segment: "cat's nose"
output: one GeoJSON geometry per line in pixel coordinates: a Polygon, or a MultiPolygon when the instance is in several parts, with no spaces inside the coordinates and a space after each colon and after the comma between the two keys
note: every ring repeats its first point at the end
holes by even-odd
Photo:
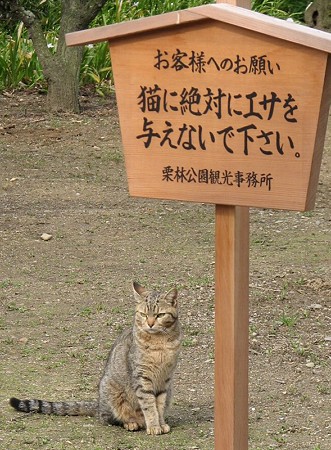
{"type": "Polygon", "coordinates": [[[148,317],[147,319],[147,323],[150,328],[152,328],[154,326],[155,322],[155,318],[153,317],[148,317]]]}

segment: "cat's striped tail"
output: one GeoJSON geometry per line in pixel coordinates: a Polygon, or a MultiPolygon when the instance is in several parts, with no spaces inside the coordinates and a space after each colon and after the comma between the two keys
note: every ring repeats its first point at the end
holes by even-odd
{"type": "Polygon", "coordinates": [[[9,402],[12,407],[21,412],[30,413],[51,414],[63,416],[96,416],[98,409],[98,401],[82,401],[60,402],[52,402],[41,400],[32,399],[26,400],[22,400],[15,398],[11,398],[9,402]]]}

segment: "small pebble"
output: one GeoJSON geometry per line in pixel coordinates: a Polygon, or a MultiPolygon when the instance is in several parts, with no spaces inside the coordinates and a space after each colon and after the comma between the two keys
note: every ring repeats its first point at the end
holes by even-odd
{"type": "Polygon", "coordinates": [[[322,305],[318,304],[313,304],[309,306],[309,309],[313,310],[317,309],[321,309],[322,307],[322,305]]]}
{"type": "Polygon", "coordinates": [[[44,241],[50,241],[48,240],[52,239],[53,236],[52,235],[47,233],[44,233],[41,235],[41,239],[44,241]]]}

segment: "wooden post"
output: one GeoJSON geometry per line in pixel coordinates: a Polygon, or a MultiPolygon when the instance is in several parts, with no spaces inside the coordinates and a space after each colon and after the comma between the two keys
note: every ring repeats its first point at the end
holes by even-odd
{"type": "MultiPolygon", "coordinates": [[[[216,205],[215,214],[215,321],[215,403],[214,416],[215,450],[248,450],[248,399],[249,309],[249,208],[243,207],[216,205]]],[[[251,9],[251,0],[217,0],[217,3],[228,3],[251,9]]]]}
{"type": "Polygon", "coordinates": [[[248,328],[249,318],[248,297],[249,275],[249,209],[245,207],[240,207],[216,205],[216,233],[215,242],[216,246],[215,277],[215,433],[215,450],[248,450],[248,328]]]}

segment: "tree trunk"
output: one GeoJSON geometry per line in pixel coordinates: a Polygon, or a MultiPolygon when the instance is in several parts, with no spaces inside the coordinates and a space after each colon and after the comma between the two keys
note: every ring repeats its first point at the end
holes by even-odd
{"type": "MultiPolygon", "coordinates": [[[[73,112],[78,113],[80,109],[79,104],[79,76],[83,53],[83,47],[72,48],[68,48],[65,43],[65,34],[73,30],[78,30],[82,28],[82,7],[81,0],[62,0],[62,11],[59,36],[55,54],[49,58],[49,52],[45,55],[40,46],[37,52],[44,70],[44,75],[48,83],[47,102],[48,109],[53,112],[73,112]]],[[[38,40],[34,38],[34,44],[39,45],[38,40]]]]}
{"type": "Polygon", "coordinates": [[[311,27],[324,30],[331,30],[331,4],[330,0],[314,0],[307,8],[305,14],[305,22],[311,27]]]}
{"type": "Polygon", "coordinates": [[[79,113],[79,78],[80,70],[83,54],[83,47],[67,48],[65,41],[65,34],[69,32],[81,30],[88,27],[89,23],[93,20],[102,7],[106,2],[106,0],[62,0],[62,11],[59,38],[56,53],[49,63],[49,70],[44,70],[48,83],[48,87],[47,102],[49,110],[55,112],[66,111],[79,113]]]}
{"type": "MultiPolygon", "coordinates": [[[[78,97],[79,91],[79,80],[80,66],[82,61],[83,47],[71,48],[67,48],[65,44],[64,38],[67,27],[62,32],[62,25],[55,54],[52,54],[48,48],[39,22],[35,21],[29,28],[29,32],[39,59],[43,69],[43,73],[48,86],[47,97],[47,106],[50,111],[55,112],[79,112],[79,101],[78,97]]],[[[69,30],[74,30],[77,28],[69,26],[69,30]]]]}
{"type": "Polygon", "coordinates": [[[49,111],[56,112],[73,112],[77,113],[80,111],[79,100],[79,77],[80,67],[82,59],[83,49],[78,47],[75,52],[70,51],[73,49],[67,49],[65,58],[57,56],[47,71],[52,73],[49,77],[45,69],[44,71],[48,86],[47,97],[47,106],[49,111]]]}
{"type": "Polygon", "coordinates": [[[79,76],[83,53],[83,47],[67,48],[65,42],[65,33],[81,30],[87,27],[101,9],[107,0],[61,0],[62,11],[59,36],[55,55],[51,52],[47,45],[40,20],[32,11],[24,8],[18,0],[0,0],[0,17],[2,16],[13,21],[17,20],[22,21],[28,30],[37,54],[43,69],[44,76],[48,84],[47,105],[49,110],[53,112],[79,112],[79,103],[78,99],[79,87],[79,76]]]}
{"type": "Polygon", "coordinates": [[[48,109],[53,112],[59,112],[64,111],[78,113],[80,109],[79,104],[79,76],[83,53],[83,47],[72,48],[68,48],[65,43],[65,34],[74,30],[79,30],[88,25],[90,19],[83,16],[84,12],[86,17],[86,5],[83,7],[81,0],[62,0],[62,11],[59,35],[56,52],[51,58],[46,58],[42,63],[45,77],[47,80],[48,86],[47,101],[48,109]]]}

